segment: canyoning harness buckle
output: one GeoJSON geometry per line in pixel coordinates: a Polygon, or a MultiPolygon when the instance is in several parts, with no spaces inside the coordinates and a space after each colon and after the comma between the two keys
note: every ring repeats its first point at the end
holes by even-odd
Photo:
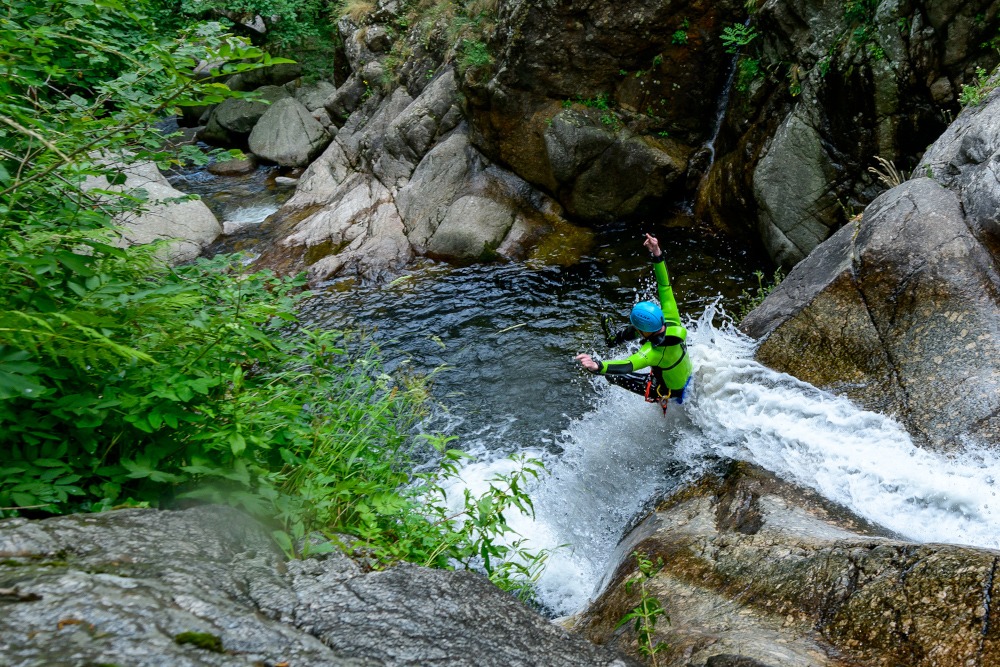
{"type": "Polygon", "coordinates": [[[663,391],[663,383],[655,383],[655,392],[653,391],[655,376],[651,370],[647,379],[644,398],[646,402],[658,404],[661,408],[665,417],[667,411],[672,392],[668,387],[665,394],[663,391]]]}

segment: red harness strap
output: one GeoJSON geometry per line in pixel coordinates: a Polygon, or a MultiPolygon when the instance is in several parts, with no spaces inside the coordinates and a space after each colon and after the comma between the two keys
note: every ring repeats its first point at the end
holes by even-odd
{"type": "Polygon", "coordinates": [[[659,404],[663,411],[665,417],[672,391],[668,388],[665,396],[662,392],[662,383],[658,384],[656,388],[656,396],[651,396],[654,375],[651,369],[646,384],[644,397],[646,402],[659,404]]]}

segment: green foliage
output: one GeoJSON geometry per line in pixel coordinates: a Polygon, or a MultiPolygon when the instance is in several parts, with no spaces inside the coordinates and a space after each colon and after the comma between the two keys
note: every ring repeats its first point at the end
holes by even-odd
{"type": "Polygon", "coordinates": [[[280,48],[287,48],[326,33],[326,26],[331,24],[334,11],[333,3],[328,0],[157,0],[163,11],[172,14],[182,21],[211,20],[224,20],[227,26],[232,27],[239,23],[253,23],[258,16],[264,23],[266,42],[280,48]]]}
{"type": "Polygon", "coordinates": [[[648,586],[650,581],[663,567],[663,559],[658,557],[655,565],[647,555],[637,551],[632,553],[636,559],[639,575],[625,583],[625,593],[631,595],[637,585],[639,590],[639,603],[620,620],[615,629],[631,623],[637,638],[639,652],[650,659],[650,664],[655,667],[657,663],[656,656],[659,652],[667,648],[667,644],[663,642],[654,642],[655,627],[661,616],[668,624],[670,620],[658,598],[652,594],[648,586]]]}
{"type": "Polygon", "coordinates": [[[763,76],[763,71],[761,67],[759,59],[753,58],[741,57],[738,62],[737,67],[737,74],[735,86],[739,91],[744,92],[748,91],[753,82],[763,76]]]}
{"type": "Polygon", "coordinates": [[[844,5],[844,15],[848,22],[870,24],[873,22],[875,14],[878,4],[878,0],[845,0],[844,5]]]}
{"type": "Polygon", "coordinates": [[[997,82],[995,78],[987,75],[987,71],[981,67],[976,69],[976,74],[971,83],[963,85],[959,97],[960,104],[964,107],[973,106],[977,106],[982,103],[987,96],[996,88],[997,82]]]}
{"type": "Polygon", "coordinates": [[[747,46],[757,38],[758,34],[753,26],[737,23],[735,23],[730,26],[724,28],[721,37],[727,53],[736,54],[743,47],[747,46]]]}
{"type": "Polygon", "coordinates": [[[466,39],[462,41],[461,54],[459,58],[459,66],[462,71],[469,68],[489,66],[494,62],[486,44],[482,41],[466,39]]]}
{"type": "Polygon", "coordinates": [[[685,18],[682,22],[680,28],[673,33],[671,39],[671,43],[677,45],[687,45],[689,37],[687,31],[690,25],[689,19],[685,18]]]}
{"type": "Polygon", "coordinates": [[[832,59],[829,55],[817,62],[817,67],[821,77],[825,77],[829,72],[832,63],[832,59]]]}
{"type": "Polygon", "coordinates": [[[277,61],[212,25],[196,25],[175,40],[154,32],[135,1],[127,13],[115,0],[77,0],[45,6],[17,1],[0,21],[0,47],[7,68],[0,87],[0,313],[0,515],[29,511],[57,513],[127,506],[156,507],[181,497],[232,503],[274,523],[276,541],[291,555],[332,549],[335,535],[351,535],[374,567],[405,559],[440,567],[481,567],[499,584],[527,595],[546,553],[531,553],[511,533],[505,517],[511,510],[532,510],[525,486],[541,469],[537,461],[521,459],[481,497],[466,495],[462,509],[447,510],[442,489],[458,473],[461,454],[434,440],[444,463],[438,473],[414,474],[417,448],[410,433],[427,400],[423,381],[394,379],[381,372],[376,352],[364,338],[305,327],[295,316],[303,281],[249,269],[239,257],[219,257],[172,269],[158,260],[156,246],[120,248],[116,218],[142,210],[147,193],[112,191],[125,180],[122,164],[177,161],[148,123],[179,105],[217,102],[232,94],[217,78],[277,61]],[[192,75],[201,60],[223,63],[204,80],[192,75]],[[86,73],[77,53],[87,46],[90,60],[107,59],[86,73]],[[107,179],[104,188],[84,187],[89,177],[107,179]],[[128,56],[116,48],[121,42],[135,45],[128,56]]]}
{"type": "Polygon", "coordinates": [[[185,632],[174,635],[174,641],[179,645],[191,645],[197,648],[217,653],[224,653],[225,651],[221,638],[215,635],[209,633],[195,632],[185,632]]]}
{"type": "Polygon", "coordinates": [[[769,284],[764,284],[764,275],[762,271],[755,271],[754,274],[758,282],[758,286],[752,290],[743,290],[739,298],[740,304],[740,320],[744,319],[751,312],[762,303],[767,296],[779,285],[785,276],[780,267],[777,267],[773,273],[772,280],[769,284]]]}

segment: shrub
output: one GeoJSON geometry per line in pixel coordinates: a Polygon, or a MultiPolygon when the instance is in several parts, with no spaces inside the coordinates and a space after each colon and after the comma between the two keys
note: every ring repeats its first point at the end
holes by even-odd
{"type": "Polygon", "coordinates": [[[743,24],[735,23],[730,26],[724,28],[721,37],[727,53],[736,54],[740,48],[749,45],[756,38],[758,34],[754,28],[743,24]]]}
{"type": "MultiPolygon", "coordinates": [[[[441,484],[458,472],[462,454],[445,446],[447,439],[430,438],[444,464],[436,473],[414,474],[415,458],[426,458],[410,434],[427,398],[423,382],[394,380],[380,370],[376,350],[361,337],[306,328],[295,316],[303,281],[248,269],[239,257],[218,257],[171,269],[155,259],[156,247],[119,248],[114,215],[143,207],[143,192],[124,194],[82,188],[85,178],[98,175],[120,184],[124,175],[95,156],[113,154],[125,160],[175,160],[148,122],[176,105],[219,101],[230,93],[211,78],[196,81],[192,73],[201,58],[225,63],[213,75],[220,76],[276,61],[211,25],[193,27],[191,35],[172,42],[152,33],[140,14],[129,14],[111,31],[102,20],[112,2],[56,4],[48,14],[29,2],[16,2],[0,25],[0,44],[8,68],[0,87],[0,295],[0,513],[52,513],[167,504],[178,497],[227,502],[246,509],[272,523],[276,540],[291,556],[302,551],[310,533],[354,535],[372,564],[379,566],[403,559],[440,567],[482,567],[499,584],[517,589],[545,558],[509,543],[504,513],[513,508],[532,510],[524,485],[541,469],[537,461],[521,459],[513,473],[497,477],[484,497],[466,496],[459,512],[445,509],[441,484]],[[90,78],[81,75],[80,43],[93,48],[89,59],[108,58],[90,78]],[[136,33],[137,56],[116,52],[119,30],[136,33]]],[[[309,548],[334,549],[330,541],[309,548]]]]}
{"type": "Polygon", "coordinates": [[[784,274],[780,267],[773,272],[772,281],[768,284],[764,284],[764,275],[762,271],[755,271],[754,274],[758,283],[757,287],[750,290],[743,290],[739,298],[740,304],[740,312],[739,317],[741,321],[751,312],[762,303],[767,296],[780,284],[784,277],[784,274]]]}

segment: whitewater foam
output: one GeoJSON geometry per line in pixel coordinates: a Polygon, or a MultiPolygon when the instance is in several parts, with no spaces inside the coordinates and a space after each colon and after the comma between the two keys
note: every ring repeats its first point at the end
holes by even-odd
{"type": "MultiPolygon", "coordinates": [[[[920,449],[898,423],[886,416],[860,409],[848,401],[754,362],[754,341],[743,335],[712,306],[698,320],[689,325],[689,351],[695,366],[694,391],[685,407],[672,406],[666,415],[628,393],[595,379],[596,408],[570,424],[558,439],[563,453],[556,455],[539,443],[521,443],[522,451],[545,461],[548,473],[531,488],[536,517],[507,517],[512,527],[535,549],[554,550],[537,585],[540,602],[555,616],[579,612],[596,591],[622,533],[650,498],[660,496],[722,458],[750,461],[786,480],[803,485],[908,539],[1000,548],[1000,529],[995,480],[1000,479],[1000,456],[979,447],[951,457],[920,449]]],[[[463,488],[482,493],[492,475],[506,471],[511,464],[502,458],[470,465],[452,493],[463,488]]]]}

